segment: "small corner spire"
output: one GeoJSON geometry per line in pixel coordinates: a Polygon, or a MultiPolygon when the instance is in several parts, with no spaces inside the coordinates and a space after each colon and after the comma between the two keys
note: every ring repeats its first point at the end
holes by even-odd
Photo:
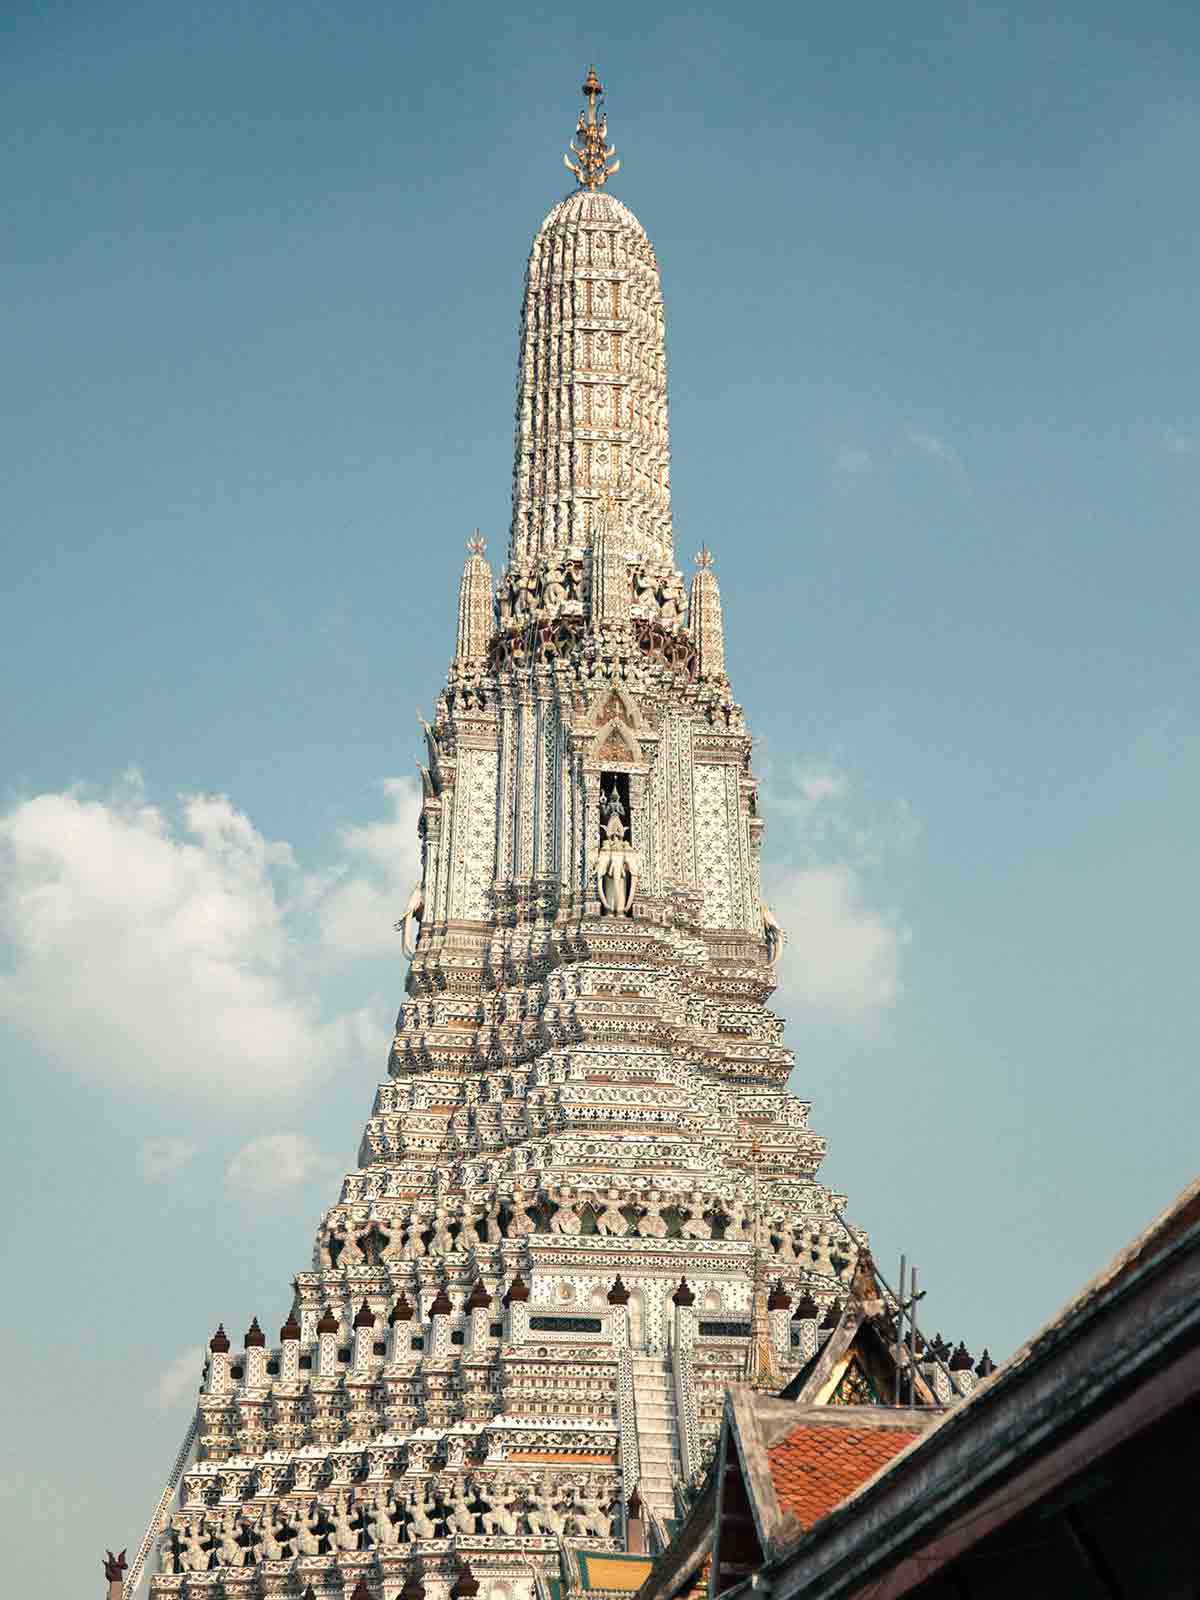
{"type": "Polygon", "coordinates": [[[579,185],[593,191],[602,186],[619,170],[620,162],[612,159],[615,155],[615,146],[609,145],[606,113],[602,105],[603,88],[592,65],[580,90],[588,101],[587,112],[580,111],[575,135],[578,145],[573,140],[563,158],[566,166],[576,177],[579,185]],[[599,120],[596,115],[598,102],[600,106],[599,120]]]}

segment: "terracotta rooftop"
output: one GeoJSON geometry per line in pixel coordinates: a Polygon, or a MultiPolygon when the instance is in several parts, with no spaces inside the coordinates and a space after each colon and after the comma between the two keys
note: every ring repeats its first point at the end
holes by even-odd
{"type": "Polygon", "coordinates": [[[783,1512],[791,1509],[806,1529],[818,1521],[920,1435],[923,1430],[843,1426],[832,1423],[801,1423],[767,1451],[772,1480],[783,1512]]]}

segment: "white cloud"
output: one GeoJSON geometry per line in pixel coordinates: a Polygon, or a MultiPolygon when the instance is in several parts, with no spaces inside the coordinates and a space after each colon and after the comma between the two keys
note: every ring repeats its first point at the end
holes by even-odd
{"type": "Polygon", "coordinates": [[[415,827],[415,780],[390,780],[384,785],[393,815],[381,824],[346,831],[339,842],[342,857],[325,874],[302,873],[287,843],[267,839],[224,795],[185,796],[171,812],[149,802],[136,772],[106,798],[77,789],[40,795],[16,804],[0,818],[0,931],[8,944],[0,963],[0,1015],[76,1069],[180,1099],[226,1103],[296,1098],[326,1076],[384,1046],[377,1013],[323,1003],[318,986],[328,966],[328,941],[341,937],[354,952],[400,948],[391,926],[404,903],[396,898],[415,857],[415,841],[403,836],[415,827]]]}
{"type": "Polygon", "coordinates": [[[165,1177],[187,1165],[198,1154],[199,1146],[177,1137],[146,1138],[140,1146],[139,1159],[144,1175],[152,1179],[165,1177]]]}
{"type": "Polygon", "coordinates": [[[422,802],[417,780],[402,778],[383,779],[381,787],[391,806],[391,818],[342,830],[339,843],[349,860],[342,875],[320,901],[321,938],[328,949],[347,957],[396,952],[398,945],[394,925],[422,871],[416,830],[422,802]]]}
{"type": "Polygon", "coordinates": [[[158,1387],[159,1404],[164,1407],[172,1407],[186,1395],[195,1395],[198,1391],[203,1369],[204,1354],[201,1348],[191,1348],[179,1356],[160,1376],[158,1387]]]}
{"type": "Polygon", "coordinates": [[[253,1195],[263,1196],[276,1195],[301,1185],[313,1177],[325,1175],[337,1169],[337,1163],[318,1149],[311,1139],[300,1133],[283,1132],[256,1137],[245,1144],[230,1160],[225,1176],[227,1185],[253,1195]]]}
{"type": "Polygon", "coordinates": [[[832,769],[804,768],[798,771],[797,780],[798,786],[805,800],[814,805],[830,799],[840,798],[847,792],[848,780],[845,774],[832,769]]]}
{"type": "Polygon", "coordinates": [[[1167,428],[1163,435],[1163,444],[1168,453],[1181,457],[1189,457],[1200,453],[1200,440],[1195,435],[1186,433],[1174,428],[1167,428]]]}
{"type": "Polygon", "coordinates": [[[960,455],[944,438],[933,432],[916,426],[910,423],[904,428],[904,437],[915,450],[949,470],[964,488],[968,482],[968,473],[960,455]]]}
{"type": "Polygon", "coordinates": [[[873,471],[873,461],[869,452],[864,448],[852,446],[842,446],[835,454],[832,465],[832,470],[835,477],[850,478],[866,476],[873,471]]]}
{"type": "Polygon", "coordinates": [[[909,935],[889,914],[865,905],[862,876],[851,867],[833,865],[786,872],[772,884],[772,910],[788,936],[780,967],[781,987],[793,1007],[849,1019],[890,1005],[900,992],[902,956],[909,935]]]}
{"type": "Polygon", "coordinates": [[[840,1020],[852,1020],[891,1005],[901,991],[904,953],[910,935],[898,913],[872,903],[874,887],[883,867],[912,850],[920,831],[917,820],[903,799],[879,813],[836,762],[793,764],[782,773],[767,773],[763,804],[769,821],[776,819],[770,835],[784,861],[766,874],[765,892],[774,915],[788,936],[779,967],[781,1002],[788,1010],[840,1020]]]}

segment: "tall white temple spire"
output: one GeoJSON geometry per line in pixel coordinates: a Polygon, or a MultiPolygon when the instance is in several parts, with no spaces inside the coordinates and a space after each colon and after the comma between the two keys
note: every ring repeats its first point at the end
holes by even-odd
{"type": "Polygon", "coordinates": [[[652,1527],[681,1515],[681,1486],[703,1480],[730,1381],[777,1386],[806,1356],[787,1325],[796,1298],[817,1317],[836,1301],[859,1244],[819,1174],[825,1146],[788,1082],[795,1061],[769,1004],[783,935],[761,901],[759,817],[751,738],[726,676],[718,583],[703,552],[688,604],[672,545],[662,301],[655,255],[638,221],[602,187],[614,169],[594,73],[573,154],[580,188],[553,209],[534,240],[524,294],[511,549],[495,590],[481,537],[471,539],[460,585],[454,657],[424,736],[418,879],[397,925],[410,967],[355,1165],[329,1194],[276,1345],[255,1320],[237,1353],[222,1330],[213,1338],[195,1426],[196,1460],[186,1453],[151,1525],[159,1560],[150,1600],[193,1600],[201,1593],[274,1600],[314,1591],[403,1600],[539,1595],[562,1571],[563,1548],[617,1552],[631,1533],[621,1509],[644,1501],[652,1527]]]}
{"type": "Polygon", "coordinates": [[[602,88],[592,70],[582,90],[589,100],[587,121],[581,113],[573,165],[581,187],[553,208],[535,236],[527,265],[521,332],[510,562],[514,564],[583,550],[591,540],[598,499],[606,488],[631,505],[627,528],[632,557],[671,562],[672,548],[663,302],[657,260],[641,223],[620,201],[599,189],[616,170],[604,120],[597,122],[595,104],[602,88]]]}
{"type": "Polygon", "coordinates": [[[692,581],[688,618],[688,625],[695,645],[697,661],[697,677],[702,681],[710,680],[719,681],[725,679],[725,652],[721,600],[718,583],[713,569],[711,553],[705,545],[696,556],[696,571],[692,581]]]}
{"type": "Polygon", "coordinates": [[[485,558],[486,545],[477,530],[468,544],[468,556],[460,583],[455,658],[461,664],[479,664],[486,656],[493,625],[493,578],[491,568],[485,558]]]}

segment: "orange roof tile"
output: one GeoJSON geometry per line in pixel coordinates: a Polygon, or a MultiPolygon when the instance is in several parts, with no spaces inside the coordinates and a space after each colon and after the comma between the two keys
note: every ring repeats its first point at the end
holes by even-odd
{"type": "Polygon", "coordinates": [[[871,1428],[802,1423],[767,1451],[771,1475],[782,1510],[792,1510],[806,1528],[822,1518],[912,1441],[921,1436],[921,1431],[887,1427],[871,1428]]]}

